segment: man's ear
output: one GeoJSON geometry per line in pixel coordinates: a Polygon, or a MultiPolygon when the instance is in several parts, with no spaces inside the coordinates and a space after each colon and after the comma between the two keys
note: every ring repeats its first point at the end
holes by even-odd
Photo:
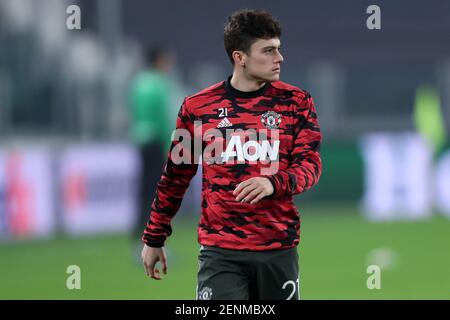
{"type": "Polygon", "coordinates": [[[241,51],[234,51],[232,54],[232,55],[235,65],[240,65],[241,67],[245,67],[245,65],[246,55],[241,51]]]}

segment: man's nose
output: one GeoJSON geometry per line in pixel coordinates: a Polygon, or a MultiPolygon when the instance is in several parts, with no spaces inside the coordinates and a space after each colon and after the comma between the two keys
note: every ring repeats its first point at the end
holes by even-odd
{"type": "Polygon", "coordinates": [[[275,63],[281,63],[285,60],[284,59],[280,52],[278,52],[277,56],[275,61],[277,62],[275,63]]]}

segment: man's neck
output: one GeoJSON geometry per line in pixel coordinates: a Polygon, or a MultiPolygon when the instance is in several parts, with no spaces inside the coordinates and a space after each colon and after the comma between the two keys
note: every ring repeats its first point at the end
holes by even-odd
{"type": "Polygon", "coordinates": [[[259,81],[254,79],[250,79],[244,75],[242,74],[238,74],[234,72],[230,80],[230,85],[231,83],[232,87],[240,91],[245,92],[249,92],[256,91],[263,87],[265,83],[264,81],[259,81]]]}

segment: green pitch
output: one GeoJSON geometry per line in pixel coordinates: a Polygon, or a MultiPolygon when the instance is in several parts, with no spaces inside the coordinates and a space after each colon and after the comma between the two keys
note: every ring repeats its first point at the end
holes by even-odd
{"type": "MultiPolygon", "coordinates": [[[[300,253],[301,285],[301,298],[306,299],[450,299],[450,220],[438,216],[428,221],[384,223],[370,223],[364,220],[354,207],[335,206],[331,207],[310,207],[302,209],[302,221],[300,253]],[[368,265],[375,262],[385,267],[381,272],[381,289],[369,290],[366,285],[368,265]]],[[[139,263],[137,250],[127,235],[108,235],[73,239],[62,237],[51,240],[27,241],[0,244],[0,299],[194,299],[198,248],[196,237],[196,221],[183,219],[181,212],[174,221],[174,233],[167,243],[169,274],[161,281],[155,281],[145,276],[144,269],[139,263]],[[78,265],[81,269],[81,290],[70,290],[66,289],[66,281],[69,276],[66,272],[68,265],[78,265]]]]}

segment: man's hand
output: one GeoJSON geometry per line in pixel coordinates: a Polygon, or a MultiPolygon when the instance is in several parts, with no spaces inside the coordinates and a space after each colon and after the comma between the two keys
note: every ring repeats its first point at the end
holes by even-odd
{"type": "Polygon", "coordinates": [[[270,195],[274,192],[273,186],[269,179],[264,177],[255,177],[244,181],[239,184],[233,192],[236,197],[236,201],[246,202],[250,202],[250,204],[255,204],[259,202],[263,198],[270,195]]]}
{"type": "Polygon", "coordinates": [[[161,280],[160,271],[155,266],[158,261],[162,264],[163,269],[162,270],[164,274],[167,274],[167,267],[166,260],[167,260],[164,248],[165,247],[157,248],[150,247],[145,244],[144,243],[144,247],[142,251],[141,255],[143,262],[147,275],[156,280],[161,280]]]}

